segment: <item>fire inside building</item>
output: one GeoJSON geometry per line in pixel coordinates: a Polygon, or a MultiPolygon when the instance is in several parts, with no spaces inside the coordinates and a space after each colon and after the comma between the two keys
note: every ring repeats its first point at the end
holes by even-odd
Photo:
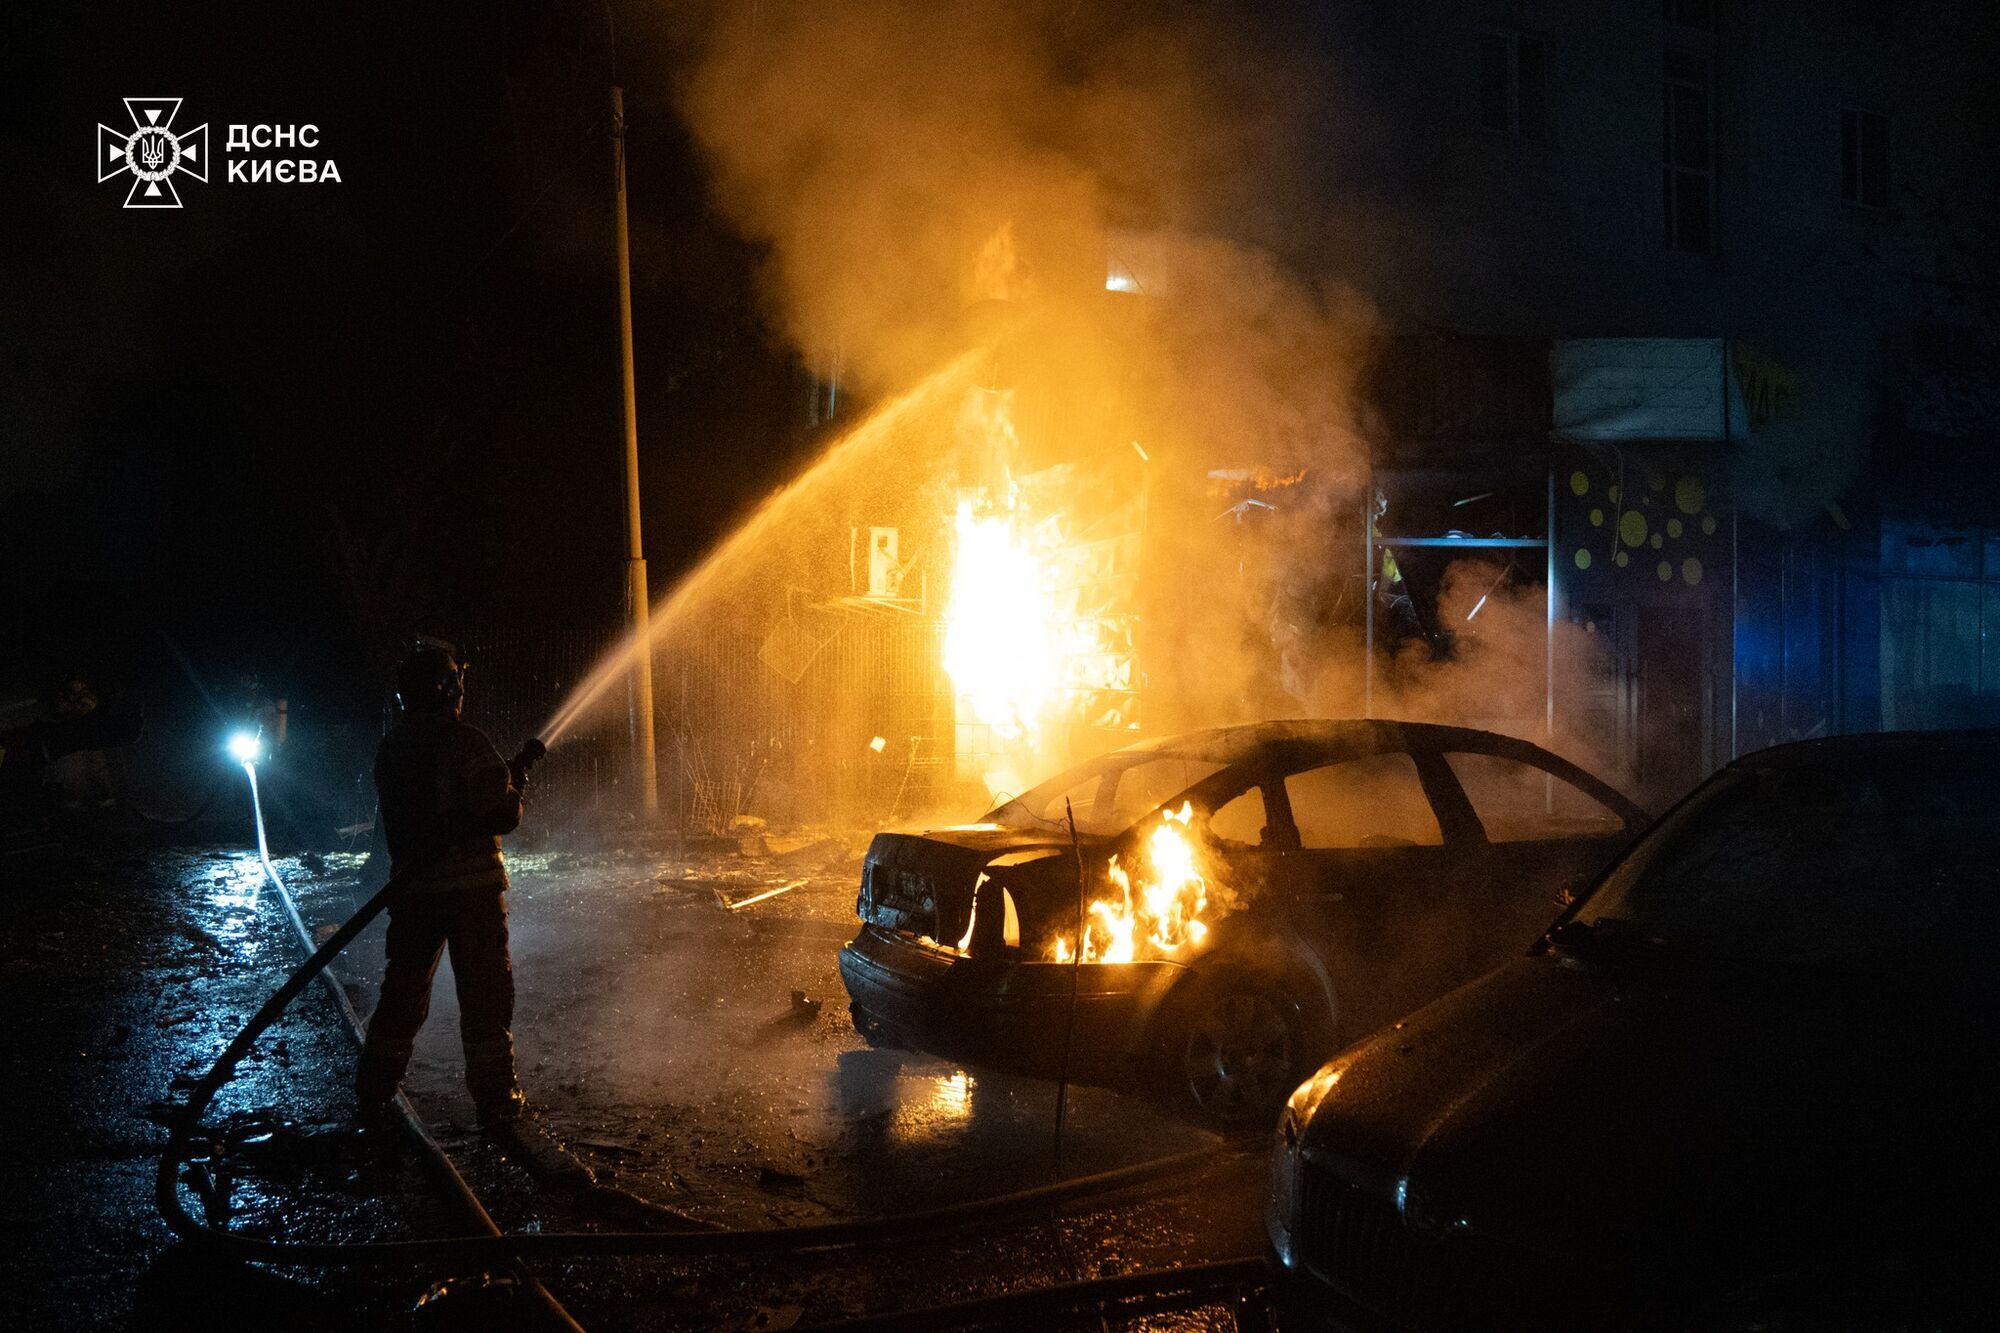
{"type": "Polygon", "coordinates": [[[938,475],[902,490],[882,485],[815,519],[815,574],[762,605],[733,607],[726,638],[666,652],[655,687],[678,762],[677,797],[693,826],[722,831],[739,813],[810,822],[854,811],[892,820],[1008,797],[1057,767],[1177,725],[1310,715],[1421,716],[1558,742],[1661,806],[1736,755],[1774,743],[1879,727],[1976,725],[1986,718],[1980,648],[1988,572],[1983,527],[1926,522],[1861,480],[1787,529],[1745,512],[1736,482],[1749,443],[1797,406],[1797,373],[1733,339],[1390,336],[1368,346],[1366,454],[1277,470],[1151,451],[1116,420],[1077,427],[1055,392],[1036,382],[970,386],[938,475]],[[1189,702],[1177,604],[1195,593],[1234,600],[1256,644],[1228,646],[1230,690],[1189,702]],[[1477,692],[1430,682],[1459,660],[1494,666],[1477,692]],[[1225,530],[1190,560],[1176,524],[1225,530]],[[1345,658],[1336,679],[1315,673],[1316,658],[1345,658]]]}

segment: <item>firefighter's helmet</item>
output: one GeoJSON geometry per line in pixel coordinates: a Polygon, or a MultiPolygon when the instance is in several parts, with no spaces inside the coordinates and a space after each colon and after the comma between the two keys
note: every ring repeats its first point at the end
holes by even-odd
{"type": "Polygon", "coordinates": [[[398,702],[405,712],[416,712],[453,709],[464,694],[464,668],[448,649],[426,644],[415,649],[400,662],[396,670],[396,694],[398,702]]]}

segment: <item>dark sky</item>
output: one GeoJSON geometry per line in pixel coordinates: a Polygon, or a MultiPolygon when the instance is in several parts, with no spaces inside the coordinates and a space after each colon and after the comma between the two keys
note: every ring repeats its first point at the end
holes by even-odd
{"type": "MultiPolygon", "coordinates": [[[[406,633],[614,620],[622,590],[619,432],[607,97],[614,57],[603,3],[490,5],[13,7],[3,45],[14,107],[5,141],[7,235],[0,261],[1,566],[5,571],[0,680],[80,668],[114,680],[169,639],[205,674],[256,668],[303,693],[370,698],[372,661],[406,633]],[[206,121],[220,160],[228,123],[313,124],[342,182],[308,185],[180,182],[180,212],[121,209],[130,180],[95,181],[96,123],[125,124],[125,96],[183,96],[178,131],[206,121]]],[[[665,28],[658,6],[617,6],[617,75],[627,87],[639,398],[648,551],[658,588],[792,467],[806,443],[806,381],[759,314],[754,255],[709,213],[701,169],[672,112],[672,70],[686,38],[665,28]]]]}

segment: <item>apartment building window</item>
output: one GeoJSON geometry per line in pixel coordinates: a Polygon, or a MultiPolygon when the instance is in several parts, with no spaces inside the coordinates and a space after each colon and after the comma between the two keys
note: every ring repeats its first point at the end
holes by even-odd
{"type": "Polygon", "coordinates": [[[1886,116],[1852,108],[1841,110],[1842,198],[1845,203],[1868,208],[1886,208],[1888,204],[1888,175],[1889,125],[1886,116]]]}
{"type": "Polygon", "coordinates": [[[1542,39],[1512,32],[1490,30],[1479,33],[1480,66],[1479,121],[1482,129],[1520,137],[1539,137],[1544,133],[1545,81],[1545,46],[1542,39]]]}
{"type": "Polygon", "coordinates": [[[1713,250],[1714,161],[1713,91],[1711,61],[1705,55],[1668,46],[1664,56],[1663,169],[1664,240],[1668,248],[1705,254],[1713,250]]]}
{"type": "Polygon", "coordinates": [[[1714,0],[1663,0],[1663,17],[1668,22],[1703,31],[1714,31],[1714,0]]]}

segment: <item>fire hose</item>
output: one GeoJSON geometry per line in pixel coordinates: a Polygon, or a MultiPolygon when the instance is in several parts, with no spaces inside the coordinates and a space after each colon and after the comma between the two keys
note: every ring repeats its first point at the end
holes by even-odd
{"type": "MultiPolygon", "coordinates": [[[[194,1086],[173,1121],[156,1175],[156,1202],[164,1220],[179,1236],[241,1261],[326,1266],[443,1262],[510,1263],[537,1257],[713,1257],[811,1251],[929,1235],[970,1224],[1032,1213],[1062,1201],[1121,1190],[1211,1166],[1232,1156],[1261,1153],[1262,1145],[1199,1149],[988,1198],[884,1217],[802,1226],[735,1230],[501,1233],[401,1091],[394,1102],[404,1122],[486,1235],[368,1242],[324,1242],[279,1240],[247,1235],[195,1218],[180,1200],[179,1175],[203,1115],[256,1042],[315,979],[323,980],[357,1038],[361,1019],[327,967],[387,905],[401,884],[394,877],[317,947],[271,861],[257,798],[254,765],[248,763],[262,871],[277,889],[291,927],[310,954],[236,1034],[194,1086]]],[[[531,740],[514,762],[524,768],[540,757],[541,742],[531,740]]],[[[530,1276],[524,1280],[572,1327],[576,1325],[530,1276]]]]}

